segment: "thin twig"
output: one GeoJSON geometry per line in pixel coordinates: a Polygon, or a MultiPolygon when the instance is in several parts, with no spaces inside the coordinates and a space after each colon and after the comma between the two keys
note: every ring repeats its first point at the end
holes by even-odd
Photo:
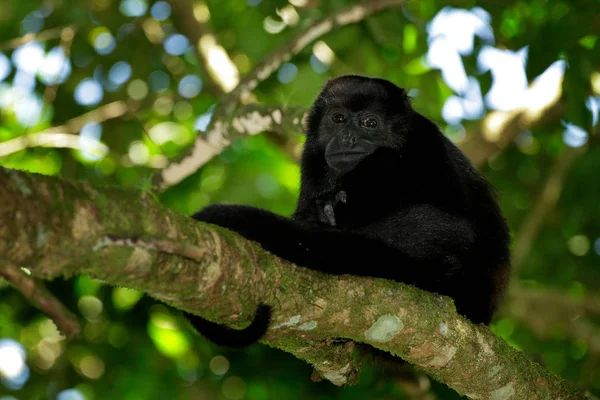
{"type": "Polygon", "coordinates": [[[21,136],[4,142],[0,142],[0,157],[4,157],[30,147],[62,148],[81,149],[86,149],[87,152],[100,155],[104,155],[109,151],[108,147],[101,142],[91,138],[72,134],[62,133],[46,133],[40,132],[21,136]]]}
{"type": "Polygon", "coordinates": [[[550,211],[554,208],[558,201],[567,176],[570,169],[579,158],[587,150],[587,146],[566,149],[555,163],[548,175],[548,177],[533,207],[522,224],[517,234],[512,253],[512,272],[514,276],[518,276],[524,261],[529,254],[532,246],[539,232],[540,228],[550,211]]]}
{"type": "Polygon", "coordinates": [[[3,43],[0,43],[0,51],[4,51],[14,49],[18,47],[28,43],[36,40],[41,41],[46,41],[54,39],[60,38],[62,34],[64,29],[70,29],[74,31],[76,30],[76,25],[70,25],[66,26],[53,28],[37,33],[29,33],[23,36],[9,40],[3,43]]]}
{"type": "Polygon", "coordinates": [[[40,132],[36,132],[18,137],[4,142],[0,142],[0,158],[29,147],[43,147],[66,148],[78,149],[90,146],[97,149],[101,152],[107,152],[108,148],[100,142],[93,139],[76,136],[86,124],[92,122],[99,123],[123,116],[134,109],[126,103],[121,101],[115,101],[67,121],[65,124],[52,127],[40,132]]]}
{"type": "Polygon", "coordinates": [[[600,331],[593,322],[600,314],[600,302],[595,298],[591,296],[580,298],[575,297],[555,289],[530,288],[522,287],[517,284],[513,284],[504,303],[502,312],[514,319],[524,326],[528,328],[541,339],[545,340],[560,332],[566,332],[569,338],[583,341],[587,346],[589,354],[596,357],[600,354],[600,331]]]}
{"type": "Polygon", "coordinates": [[[30,303],[42,311],[50,318],[54,321],[58,328],[65,336],[69,338],[77,336],[80,332],[81,328],[76,316],[72,313],[55,297],[46,289],[43,283],[28,276],[19,268],[7,260],[0,259],[0,275],[27,298],[30,303]]]}

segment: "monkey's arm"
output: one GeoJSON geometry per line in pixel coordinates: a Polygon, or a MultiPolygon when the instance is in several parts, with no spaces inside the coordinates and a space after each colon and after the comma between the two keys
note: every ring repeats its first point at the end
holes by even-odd
{"type": "MultiPolygon", "coordinates": [[[[414,285],[426,290],[437,291],[441,282],[449,280],[452,269],[439,260],[421,256],[417,253],[397,248],[380,240],[349,232],[336,230],[298,220],[292,220],[261,209],[246,206],[230,205],[212,205],[194,215],[194,219],[218,225],[237,232],[250,240],[257,241],[267,250],[298,265],[333,274],[347,274],[385,278],[414,285]]],[[[419,242],[418,235],[410,235],[407,239],[419,242]]],[[[428,237],[432,241],[432,233],[428,232],[428,237]]]]}

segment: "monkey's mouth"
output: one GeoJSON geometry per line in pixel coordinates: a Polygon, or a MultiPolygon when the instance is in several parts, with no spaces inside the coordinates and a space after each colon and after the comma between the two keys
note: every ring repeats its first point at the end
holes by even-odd
{"type": "Polygon", "coordinates": [[[360,162],[370,154],[369,152],[361,151],[343,151],[345,152],[326,153],[325,157],[328,165],[337,172],[341,175],[345,174],[349,172],[355,168],[360,162]]]}
{"type": "Polygon", "coordinates": [[[340,158],[357,157],[361,157],[361,155],[365,155],[364,156],[368,155],[368,153],[363,151],[346,151],[342,152],[330,153],[326,154],[326,158],[340,158]]]}

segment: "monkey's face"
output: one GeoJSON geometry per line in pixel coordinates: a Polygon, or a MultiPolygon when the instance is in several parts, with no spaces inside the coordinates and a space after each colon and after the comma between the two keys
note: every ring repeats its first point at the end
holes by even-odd
{"type": "Polygon", "coordinates": [[[318,97],[309,116],[307,145],[322,149],[328,166],[341,175],[351,172],[362,161],[382,148],[401,150],[405,137],[410,109],[405,91],[385,80],[353,76],[344,76],[329,81],[318,97]]]}

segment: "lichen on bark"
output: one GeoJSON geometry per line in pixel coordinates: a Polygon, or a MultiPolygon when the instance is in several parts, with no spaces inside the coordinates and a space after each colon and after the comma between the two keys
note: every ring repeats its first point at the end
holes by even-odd
{"type": "Polygon", "coordinates": [[[150,196],[119,188],[94,188],[90,184],[0,169],[0,253],[13,264],[28,267],[34,276],[45,278],[83,274],[104,280],[108,284],[138,289],[179,309],[195,313],[217,322],[239,328],[250,322],[260,302],[273,307],[273,320],[263,342],[289,352],[313,365],[320,376],[339,384],[354,383],[360,366],[353,343],[364,343],[403,358],[460,393],[475,398],[509,398],[513,392],[526,399],[581,399],[582,395],[494,335],[487,327],[472,324],[457,314],[451,299],[406,285],[381,279],[350,276],[332,276],[293,265],[268,253],[257,244],[225,229],[197,222],[160,205],[150,196]],[[201,248],[202,257],[191,256],[189,251],[175,251],[191,247],[201,248]],[[157,250],[147,244],[164,242],[171,251],[157,250]]]}

